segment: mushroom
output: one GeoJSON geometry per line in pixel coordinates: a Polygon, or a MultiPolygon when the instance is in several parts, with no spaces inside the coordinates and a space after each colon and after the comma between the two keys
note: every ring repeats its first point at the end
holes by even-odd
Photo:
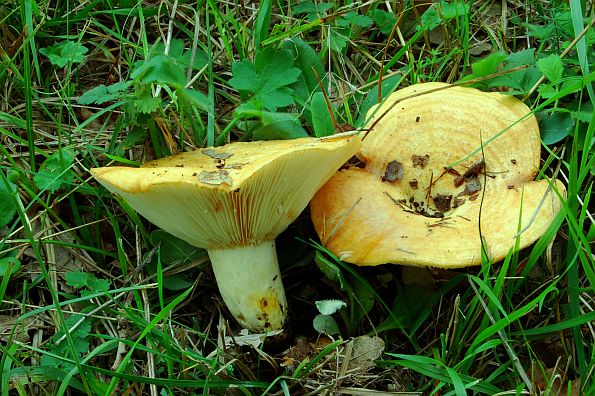
{"type": "Polygon", "coordinates": [[[151,222],[175,236],[197,247],[205,248],[208,252],[220,292],[230,312],[243,327],[256,332],[282,329],[286,316],[286,301],[275,249],[275,238],[290,225],[306,206],[313,195],[336,170],[359,149],[360,139],[353,134],[343,134],[320,139],[312,138],[278,141],[238,142],[219,147],[197,150],[149,162],[138,168],[116,166],[92,169],[91,174],[110,191],[119,194],[128,204],[151,222]]]}
{"type": "Polygon", "coordinates": [[[519,248],[525,247],[537,240],[546,230],[561,206],[557,193],[564,196],[565,186],[558,180],[533,180],[539,170],[540,144],[538,125],[529,108],[513,97],[439,83],[427,83],[411,86],[393,93],[384,104],[371,110],[370,132],[363,141],[361,150],[355,155],[366,164],[363,169],[353,167],[339,171],[317,192],[310,205],[312,221],[323,245],[343,260],[360,265],[377,265],[386,263],[453,268],[482,264],[482,249],[493,262],[503,259],[519,240],[519,248]],[[398,172],[400,178],[386,177],[396,160],[400,165],[398,172]]]}

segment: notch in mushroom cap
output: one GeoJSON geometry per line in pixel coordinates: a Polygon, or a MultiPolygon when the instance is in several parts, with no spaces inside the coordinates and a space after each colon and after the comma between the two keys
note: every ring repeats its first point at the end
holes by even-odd
{"type": "Polygon", "coordinates": [[[348,262],[361,265],[375,265],[387,263],[454,268],[481,264],[482,237],[489,257],[495,261],[503,259],[519,237],[521,249],[534,242],[545,232],[560,208],[560,202],[554,188],[562,196],[565,192],[564,184],[556,180],[532,181],[539,169],[540,147],[539,131],[535,118],[524,104],[513,97],[497,93],[485,93],[472,88],[450,87],[438,82],[411,86],[393,93],[383,105],[371,110],[373,116],[368,126],[374,128],[365,139],[357,156],[365,163],[365,167],[342,170],[334,176],[317,192],[310,205],[313,223],[322,243],[337,256],[348,262]]]}
{"type": "Polygon", "coordinates": [[[221,295],[230,311],[240,324],[252,331],[281,329],[285,320],[287,307],[275,249],[275,239],[304,209],[313,195],[336,170],[360,148],[360,138],[352,134],[322,138],[305,138],[281,141],[241,142],[184,153],[150,162],[139,168],[123,167],[92,168],[92,175],[109,190],[122,196],[133,208],[150,221],[171,234],[208,251],[221,295]]]}

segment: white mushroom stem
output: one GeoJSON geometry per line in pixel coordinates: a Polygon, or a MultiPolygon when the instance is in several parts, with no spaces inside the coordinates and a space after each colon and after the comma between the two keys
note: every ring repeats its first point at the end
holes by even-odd
{"type": "Polygon", "coordinates": [[[231,313],[242,326],[254,332],[259,332],[282,329],[286,317],[287,305],[276,253],[274,241],[267,241],[258,245],[244,246],[227,249],[209,249],[208,251],[219,289],[225,303],[231,313]]]}

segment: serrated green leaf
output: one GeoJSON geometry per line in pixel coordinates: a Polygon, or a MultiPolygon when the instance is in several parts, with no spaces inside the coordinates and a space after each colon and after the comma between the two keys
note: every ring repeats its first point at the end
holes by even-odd
{"type": "Polygon", "coordinates": [[[257,52],[255,63],[253,64],[246,59],[240,62],[235,62],[232,66],[233,78],[229,80],[229,84],[233,87],[241,91],[247,91],[253,93],[253,99],[262,105],[266,110],[275,111],[281,107],[285,107],[294,103],[292,95],[293,90],[288,86],[296,81],[300,74],[300,70],[293,67],[294,60],[295,60],[290,50],[277,50],[268,47],[257,52]]]}
{"type": "MultiPolygon", "coordinates": [[[[65,325],[67,329],[69,329],[74,336],[80,338],[84,338],[88,336],[91,331],[91,319],[80,314],[74,314],[67,317],[65,321],[65,325]],[[77,325],[76,329],[73,332],[71,329],[76,325],[77,325]]],[[[64,334],[64,332],[60,331],[60,336],[64,334]]]]}
{"type": "Polygon", "coordinates": [[[311,21],[321,18],[325,16],[327,11],[332,8],[332,3],[322,2],[315,4],[313,1],[307,0],[301,2],[296,5],[293,9],[294,14],[306,14],[306,20],[311,21]]]}
{"type": "Polygon", "coordinates": [[[99,279],[97,278],[93,275],[92,274],[87,283],[87,285],[88,289],[95,292],[101,291],[105,291],[109,290],[109,288],[110,284],[108,280],[104,279],[99,279]]]}
{"type": "Polygon", "coordinates": [[[325,100],[323,92],[316,92],[312,97],[312,99],[310,108],[312,116],[312,124],[314,131],[316,137],[328,136],[334,134],[334,125],[325,100]]]}
{"type": "Polygon", "coordinates": [[[366,28],[372,25],[374,23],[370,17],[359,14],[357,11],[350,11],[345,13],[338,18],[336,22],[338,27],[349,27],[353,26],[362,28],[366,28]]]}
{"type": "MultiPolygon", "coordinates": [[[[169,46],[168,55],[166,55],[175,59],[179,59],[184,55],[185,44],[183,40],[179,39],[172,39],[169,46]]],[[[165,55],[165,43],[161,41],[154,44],[151,48],[150,53],[150,57],[153,57],[161,55],[165,55]]]]}
{"type": "Polygon", "coordinates": [[[107,86],[102,84],[85,92],[78,98],[77,102],[84,105],[93,104],[102,104],[106,102],[116,100],[124,96],[127,92],[132,82],[120,82],[107,86]]]}
{"type": "Polygon", "coordinates": [[[371,16],[375,24],[379,27],[382,34],[386,35],[390,35],[398,19],[396,15],[392,12],[387,12],[383,10],[377,8],[372,11],[371,16]]]}
{"type": "Polygon", "coordinates": [[[232,71],[233,77],[229,80],[229,84],[234,88],[238,90],[242,90],[254,92],[258,92],[258,81],[259,77],[255,69],[254,65],[247,58],[239,62],[234,62],[232,65],[232,71]]]}
{"type": "Polygon", "coordinates": [[[65,277],[66,283],[70,286],[76,288],[82,288],[87,286],[89,279],[90,275],[88,273],[81,271],[73,271],[69,272],[66,272],[65,277]]]}
{"type": "Polygon", "coordinates": [[[15,194],[17,193],[17,189],[16,185],[9,180],[9,178],[4,175],[4,171],[0,176],[0,228],[8,224],[13,218],[17,211],[15,200],[15,194]]]}
{"type": "Polygon", "coordinates": [[[42,190],[46,190],[53,192],[73,182],[75,176],[70,167],[74,161],[74,156],[67,150],[62,150],[61,152],[57,152],[48,157],[41,166],[37,174],[34,176],[34,180],[37,186],[42,190]]]}
{"type": "Polygon", "coordinates": [[[180,64],[170,57],[165,55],[158,55],[143,63],[142,72],[138,79],[144,84],[150,84],[152,83],[166,85],[176,89],[183,89],[186,83],[186,77],[183,65],[180,64]]]}
{"type": "Polygon", "coordinates": [[[63,41],[49,47],[41,48],[40,53],[48,57],[51,63],[59,67],[64,67],[69,63],[79,63],[84,61],[84,55],[88,52],[88,48],[77,42],[69,41],[63,41]]]}
{"type": "Polygon", "coordinates": [[[440,13],[436,4],[432,4],[422,15],[420,19],[420,24],[415,28],[418,30],[431,30],[437,27],[442,23],[443,19],[440,13]]]}
{"type": "Polygon", "coordinates": [[[543,84],[538,87],[538,91],[541,97],[546,98],[544,99],[549,99],[555,96],[559,93],[558,89],[551,83],[547,84],[543,84]]]}
{"type": "MultiPolygon", "coordinates": [[[[258,99],[267,110],[275,111],[279,108],[288,106],[294,103],[293,97],[290,95],[293,91],[288,86],[297,80],[298,77],[301,73],[299,69],[293,67],[294,59],[289,51],[285,50],[273,52],[271,47],[270,52],[265,50],[262,57],[266,65],[260,74],[259,85],[257,96],[258,99]]],[[[257,62],[259,57],[257,54],[257,62]]]]}
{"type": "Polygon", "coordinates": [[[447,21],[458,17],[466,16],[469,12],[470,6],[469,4],[463,2],[455,1],[451,2],[441,1],[440,4],[440,13],[442,17],[447,21]]]}
{"type": "Polygon", "coordinates": [[[505,61],[503,70],[510,70],[522,66],[526,66],[526,68],[516,71],[504,74],[485,82],[488,86],[493,87],[501,86],[513,88],[515,91],[510,94],[520,94],[528,92],[534,84],[538,81],[541,76],[541,74],[535,66],[535,49],[528,49],[508,55],[505,61]]]}
{"type": "Polygon", "coordinates": [[[339,310],[347,306],[347,305],[344,301],[333,299],[327,300],[321,300],[314,302],[319,312],[324,315],[331,315],[335,313],[339,310]]]}
{"type": "Polygon", "coordinates": [[[348,35],[349,31],[348,29],[330,29],[330,46],[333,51],[338,52],[342,52],[346,47],[349,41],[348,35]]]}
{"type": "Polygon", "coordinates": [[[552,54],[548,56],[540,59],[535,63],[538,69],[549,81],[553,83],[557,83],[562,77],[564,69],[564,65],[560,56],[555,54],[552,54]]]}
{"type": "Polygon", "coordinates": [[[160,97],[145,96],[141,96],[134,100],[133,104],[136,110],[137,109],[139,113],[149,114],[157,110],[161,105],[162,101],[160,97]]]}

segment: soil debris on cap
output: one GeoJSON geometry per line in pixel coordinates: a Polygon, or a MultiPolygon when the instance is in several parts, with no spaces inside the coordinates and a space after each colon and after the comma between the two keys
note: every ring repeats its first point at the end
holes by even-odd
{"type": "Polygon", "coordinates": [[[404,169],[402,163],[398,161],[394,160],[387,163],[384,176],[382,177],[382,181],[386,181],[393,182],[397,180],[401,180],[404,175],[404,169]]]}
{"type": "Polygon", "coordinates": [[[468,169],[464,174],[463,176],[467,179],[471,177],[476,176],[484,172],[485,168],[485,162],[482,158],[471,165],[468,169]]]}
{"type": "Polygon", "coordinates": [[[481,189],[481,183],[478,176],[471,176],[473,177],[468,178],[466,182],[465,191],[464,189],[463,195],[471,195],[477,192],[481,189]]]}
{"type": "Polygon", "coordinates": [[[454,187],[459,187],[465,182],[465,178],[462,176],[457,176],[454,180],[454,187]]]}
{"type": "Polygon", "coordinates": [[[430,157],[428,154],[422,155],[424,156],[413,154],[411,157],[414,169],[416,167],[425,168],[427,165],[429,161],[430,157]]]}
{"type": "Polygon", "coordinates": [[[412,189],[417,189],[418,187],[418,180],[416,179],[412,179],[414,180],[409,181],[409,184],[412,189]]]}
{"type": "Polygon", "coordinates": [[[436,208],[439,212],[446,212],[450,210],[451,208],[452,195],[440,194],[439,194],[434,197],[433,198],[434,204],[436,208]]]}

